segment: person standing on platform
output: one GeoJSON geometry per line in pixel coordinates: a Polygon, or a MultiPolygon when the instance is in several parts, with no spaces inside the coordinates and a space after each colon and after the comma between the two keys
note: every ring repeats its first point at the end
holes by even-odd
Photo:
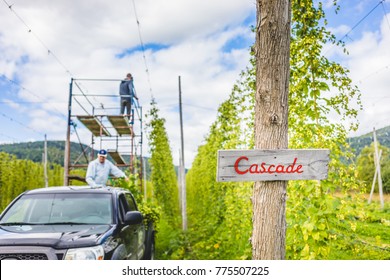
{"type": "Polygon", "coordinates": [[[123,178],[128,182],[128,179],[123,171],[122,171],[108,160],[106,160],[107,154],[107,150],[100,150],[98,153],[98,158],[90,162],[88,166],[86,177],[86,181],[89,186],[93,187],[106,186],[108,178],[110,174],[116,177],[123,178]]]}
{"type": "Polygon", "coordinates": [[[125,79],[121,81],[120,86],[120,90],[119,92],[121,97],[120,100],[120,114],[127,116],[131,119],[131,105],[132,99],[133,97],[138,100],[138,98],[135,92],[133,80],[131,73],[127,74],[125,79]],[[125,115],[125,108],[127,112],[125,115]]]}

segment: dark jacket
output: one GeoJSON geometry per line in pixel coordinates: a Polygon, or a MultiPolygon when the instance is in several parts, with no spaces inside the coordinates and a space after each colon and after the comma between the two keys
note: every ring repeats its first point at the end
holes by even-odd
{"type": "Polygon", "coordinates": [[[133,82],[133,80],[122,80],[120,84],[120,94],[122,99],[125,99],[130,101],[132,96],[136,97],[133,82]]]}

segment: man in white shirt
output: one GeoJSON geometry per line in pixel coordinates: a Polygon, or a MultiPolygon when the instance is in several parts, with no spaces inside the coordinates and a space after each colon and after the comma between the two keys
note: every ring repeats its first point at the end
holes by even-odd
{"type": "Polygon", "coordinates": [[[121,177],[126,179],[126,181],[128,180],[126,176],[123,171],[122,171],[108,160],[106,160],[107,154],[107,150],[100,150],[98,153],[98,157],[94,160],[89,163],[86,176],[86,181],[90,187],[106,186],[107,181],[110,174],[116,177],[121,177]]]}

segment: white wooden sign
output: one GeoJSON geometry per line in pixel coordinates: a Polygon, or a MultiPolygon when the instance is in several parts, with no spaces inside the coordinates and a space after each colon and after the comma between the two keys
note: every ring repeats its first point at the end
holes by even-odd
{"type": "Polygon", "coordinates": [[[328,167],[330,150],[326,149],[309,149],[301,150],[285,149],[283,150],[222,150],[218,151],[217,175],[217,181],[221,182],[234,181],[264,181],[287,180],[319,180],[326,179],[328,175],[328,167]]]}

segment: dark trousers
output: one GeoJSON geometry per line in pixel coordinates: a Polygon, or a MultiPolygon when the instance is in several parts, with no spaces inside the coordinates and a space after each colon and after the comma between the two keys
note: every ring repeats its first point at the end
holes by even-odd
{"type": "Polygon", "coordinates": [[[127,99],[121,98],[120,106],[121,104],[120,110],[120,114],[125,114],[125,107],[127,112],[126,114],[130,117],[131,113],[131,101],[127,99]]]}

